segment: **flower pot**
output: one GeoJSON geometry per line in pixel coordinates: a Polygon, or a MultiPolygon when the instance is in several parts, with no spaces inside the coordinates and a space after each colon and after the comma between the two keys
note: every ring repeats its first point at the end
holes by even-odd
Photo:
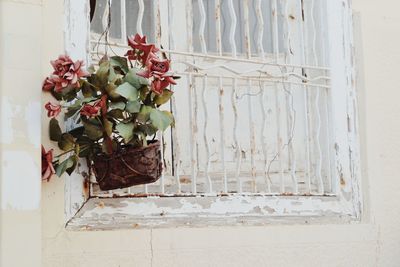
{"type": "Polygon", "coordinates": [[[136,185],[146,184],[155,182],[160,178],[162,171],[162,164],[160,142],[156,141],[145,147],[126,147],[110,155],[102,154],[96,155],[93,160],[93,168],[95,176],[101,190],[110,190],[130,187],[136,185]]]}

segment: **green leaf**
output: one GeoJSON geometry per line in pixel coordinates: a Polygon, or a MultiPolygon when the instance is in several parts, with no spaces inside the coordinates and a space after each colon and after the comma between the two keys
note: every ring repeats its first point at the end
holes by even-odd
{"type": "Polygon", "coordinates": [[[83,126],[79,126],[79,127],[73,129],[68,132],[70,134],[74,137],[77,138],[81,136],[84,132],[84,128],[83,126]]]}
{"type": "Polygon", "coordinates": [[[93,90],[92,87],[87,81],[83,81],[83,84],[81,88],[82,89],[82,93],[84,97],[91,97],[96,95],[96,92],[93,87],[93,90]]]}
{"type": "Polygon", "coordinates": [[[109,96],[110,96],[111,100],[118,101],[122,100],[121,99],[121,98],[120,94],[116,92],[117,86],[114,84],[107,84],[105,88],[106,91],[109,96]]]}
{"type": "Polygon", "coordinates": [[[96,80],[97,80],[99,84],[107,84],[108,80],[110,65],[108,61],[106,61],[101,63],[99,68],[96,73],[96,80]]]}
{"type": "Polygon", "coordinates": [[[103,119],[103,124],[106,134],[111,137],[113,129],[113,123],[107,119],[105,119],[104,121],[103,119]]]}
{"type": "Polygon", "coordinates": [[[77,165],[79,160],[78,156],[74,155],[72,155],[69,159],[69,161],[67,165],[66,173],[67,172],[70,176],[72,173],[75,169],[77,165]],[[70,161],[72,161],[72,165],[73,166],[67,167],[71,164],[70,161]]]}
{"type": "Polygon", "coordinates": [[[54,91],[56,90],[51,90],[51,94],[56,100],[61,101],[62,99],[62,94],[58,92],[54,91]]]}
{"type": "Polygon", "coordinates": [[[151,124],[142,124],[135,128],[135,133],[136,133],[143,136],[153,136],[159,130],[156,127],[151,124]]]}
{"type": "Polygon", "coordinates": [[[89,156],[89,155],[91,151],[92,146],[93,148],[93,141],[86,136],[80,136],[76,141],[79,146],[80,146],[79,157],[85,157],[89,156]]]}
{"type": "Polygon", "coordinates": [[[58,142],[61,138],[62,132],[58,122],[55,118],[52,118],[50,121],[49,126],[49,130],[50,140],[58,142]]]}
{"type": "Polygon", "coordinates": [[[113,67],[117,67],[122,70],[125,74],[129,72],[129,69],[126,57],[114,56],[110,58],[110,63],[113,67]]]}
{"type": "Polygon", "coordinates": [[[59,177],[61,177],[64,172],[68,169],[73,167],[74,163],[74,160],[70,157],[68,158],[59,164],[56,168],[56,175],[59,177]]]}
{"type": "Polygon", "coordinates": [[[138,90],[128,82],[126,82],[116,88],[116,93],[117,93],[130,101],[132,101],[137,100],[138,96],[138,90]]]}
{"type": "Polygon", "coordinates": [[[122,123],[120,123],[116,125],[116,129],[120,135],[124,138],[125,143],[127,143],[133,138],[133,134],[134,124],[132,123],[126,123],[128,124],[122,123]]]}
{"type": "Polygon", "coordinates": [[[111,110],[115,109],[124,110],[126,105],[125,104],[124,102],[111,102],[109,106],[109,107],[111,110]]]}
{"type": "Polygon", "coordinates": [[[164,131],[174,122],[173,117],[171,113],[167,111],[162,111],[155,109],[153,109],[150,114],[150,118],[152,122],[153,125],[159,129],[159,130],[164,131]]]}
{"type": "Polygon", "coordinates": [[[146,99],[148,94],[149,94],[150,90],[148,86],[142,86],[140,89],[140,98],[143,102],[146,99]]]}
{"type": "Polygon", "coordinates": [[[147,122],[150,117],[150,114],[153,109],[152,107],[144,105],[142,105],[139,113],[137,117],[137,120],[144,123],[147,122]]]}
{"type": "Polygon", "coordinates": [[[117,109],[112,109],[114,110],[110,110],[107,114],[109,117],[117,119],[124,119],[124,117],[123,110],[117,109]]]}
{"type": "Polygon", "coordinates": [[[118,76],[115,72],[114,68],[112,66],[111,68],[110,66],[109,71],[108,81],[112,83],[118,78],[118,76]]]}
{"type": "Polygon", "coordinates": [[[164,104],[169,101],[174,92],[170,91],[172,90],[164,89],[163,93],[160,95],[155,96],[154,100],[155,104],[160,105],[164,104]]]}
{"type": "Polygon", "coordinates": [[[136,101],[129,101],[126,106],[126,110],[131,113],[138,113],[140,110],[141,105],[139,101],[135,100],[136,101]]]}
{"type": "Polygon", "coordinates": [[[85,130],[85,132],[90,139],[92,140],[96,140],[100,139],[103,135],[103,132],[101,126],[96,123],[95,123],[92,121],[87,120],[83,120],[82,122],[84,126],[85,130]]]}
{"type": "Polygon", "coordinates": [[[141,69],[133,68],[129,70],[124,79],[125,81],[129,83],[137,89],[141,88],[144,85],[148,85],[149,83],[147,79],[143,77],[137,75],[137,72],[141,69]]]}
{"type": "Polygon", "coordinates": [[[74,138],[71,134],[67,133],[63,133],[65,134],[62,134],[60,139],[58,142],[58,146],[61,150],[66,151],[68,151],[74,148],[75,144],[75,142],[74,138]]]}

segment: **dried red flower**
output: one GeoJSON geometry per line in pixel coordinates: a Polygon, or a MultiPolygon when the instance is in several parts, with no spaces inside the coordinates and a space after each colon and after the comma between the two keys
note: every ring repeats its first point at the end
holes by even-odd
{"type": "Polygon", "coordinates": [[[146,65],[146,69],[137,73],[137,75],[141,76],[145,78],[153,78],[151,86],[152,91],[157,94],[162,94],[163,90],[171,84],[176,84],[175,80],[173,79],[172,72],[169,72],[170,68],[170,61],[166,59],[159,59],[158,57],[154,57],[148,61],[146,65]]]}
{"type": "Polygon", "coordinates": [[[82,68],[84,65],[83,61],[79,60],[74,63],[69,56],[65,55],[61,55],[55,60],[50,62],[53,67],[54,71],[51,76],[46,78],[43,85],[42,90],[48,91],[53,89],[57,92],[61,92],[65,87],[71,86],[75,88],[79,88],[79,80],[81,77],[85,77],[90,74],[82,68]]]}
{"type": "Polygon", "coordinates": [[[56,173],[52,163],[53,157],[53,151],[51,148],[47,153],[42,144],[41,151],[41,155],[42,159],[41,166],[42,176],[42,180],[46,180],[49,181],[52,175],[56,173]]]}
{"type": "Polygon", "coordinates": [[[102,101],[100,101],[94,105],[87,104],[80,110],[80,114],[83,116],[86,116],[87,118],[91,118],[95,117],[99,115],[99,111],[101,110],[102,101]]]}
{"type": "Polygon", "coordinates": [[[45,103],[45,108],[48,112],[47,115],[50,119],[51,118],[58,116],[58,115],[61,111],[61,105],[54,105],[50,102],[49,101],[46,105],[45,103]]]}
{"type": "Polygon", "coordinates": [[[55,84],[50,77],[47,77],[44,81],[42,86],[42,90],[45,91],[50,91],[54,89],[55,85],[55,84]]]}
{"type": "Polygon", "coordinates": [[[134,50],[130,50],[124,55],[126,56],[131,60],[137,60],[143,64],[143,65],[147,64],[148,60],[156,56],[155,55],[155,54],[158,50],[155,46],[154,44],[147,44],[146,41],[146,36],[140,36],[138,33],[134,36],[128,37],[128,45],[134,50]]]}

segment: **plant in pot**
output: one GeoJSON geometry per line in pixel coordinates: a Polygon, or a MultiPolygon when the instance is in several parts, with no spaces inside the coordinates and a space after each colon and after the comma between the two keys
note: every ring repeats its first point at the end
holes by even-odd
{"type": "Polygon", "coordinates": [[[146,37],[137,34],[127,39],[131,49],[123,56],[102,57],[97,67],[90,67],[87,71],[83,69],[83,61],[72,61],[70,57],[64,55],[51,62],[54,69],[53,73],[45,79],[42,89],[52,95],[59,103],[49,102],[44,106],[50,119],[49,126],[49,135],[51,140],[57,142],[58,146],[63,152],[53,156],[53,150],[46,151],[42,145],[42,179],[49,180],[53,173],[60,177],[66,172],[70,175],[78,165],[79,158],[86,158],[89,166],[94,173],[101,190],[109,190],[154,182],[159,179],[162,171],[162,163],[160,142],[155,139],[157,132],[165,130],[175,122],[172,113],[159,108],[164,104],[168,102],[173,93],[168,87],[172,84],[176,84],[176,78],[170,70],[170,61],[152,44],[146,43],[146,37]],[[57,118],[64,109],[64,120],[72,121],[73,128],[63,132],[57,118]]]}

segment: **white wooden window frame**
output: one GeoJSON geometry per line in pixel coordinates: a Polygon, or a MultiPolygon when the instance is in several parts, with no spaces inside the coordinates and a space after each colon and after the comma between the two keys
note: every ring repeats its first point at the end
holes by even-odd
{"type": "MultiPolygon", "coordinates": [[[[263,225],[275,222],[279,223],[294,222],[298,223],[319,222],[346,222],[360,219],[362,208],[359,145],[354,63],[351,0],[333,0],[327,2],[330,13],[328,20],[330,47],[329,57],[331,64],[331,86],[330,95],[333,112],[331,121],[335,122],[332,127],[334,146],[330,152],[335,155],[335,163],[334,176],[338,177],[334,190],[335,196],[249,196],[243,195],[203,197],[164,197],[130,198],[126,197],[114,198],[89,198],[89,181],[82,163],[79,172],[65,178],[65,212],[67,229],[76,230],[91,230],[142,227],[204,226],[215,225],[263,225]]],[[[72,58],[89,60],[89,1],[65,0],[65,50],[72,58]]]]}

